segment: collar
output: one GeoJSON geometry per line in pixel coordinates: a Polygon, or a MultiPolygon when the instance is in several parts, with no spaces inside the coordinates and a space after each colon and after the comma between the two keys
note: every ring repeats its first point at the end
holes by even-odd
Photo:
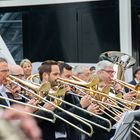
{"type": "Polygon", "coordinates": [[[135,77],[134,81],[135,80],[137,84],[140,82],[140,81],[138,81],[135,77]]]}

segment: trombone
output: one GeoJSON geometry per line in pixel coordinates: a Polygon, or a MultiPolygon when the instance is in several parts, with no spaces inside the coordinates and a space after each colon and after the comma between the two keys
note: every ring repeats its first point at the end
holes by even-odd
{"type": "Polygon", "coordinates": [[[129,89],[138,93],[139,91],[139,87],[140,85],[138,83],[136,86],[128,83],[124,81],[117,79],[114,80],[114,81],[120,84],[125,87],[129,88],[129,89]]]}
{"type": "Polygon", "coordinates": [[[73,79],[76,79],[74,80],[69,80],[64,78],[60,78],[59,76],[58,81],[62,82],[61,81],[67,82],[67,81],[72,84],[75,85],[77,85],[83,87],[89,88],[95,86],[99,83],[99,78],[96,74],[90,82],[86,82],[82,80],[75,76],[72,76],[73,79]]]}
{"type": "MultiPolygon", "coordinates": [[[[65,95],[65,91],[64,90],[60,88],[61,89],[57,90],[56,94],[54,95],[55,94],[50,94],[50,90],[48,94],[47,92],[47,96],[48,96],[54,99],[55,99],[55,100],[58,106],[60,102],[62,102],[81,111],[85,112],[91,115],[96,116],[96,117],[105,121],[109,124],[109,126],[108,124],[109,128],[107,128],[98,124],[95,123],[86,119],[76,115],[77,114],[74,114],[75,116],[80,118],[81,119],[85,120],[86,122],[90,122],[89,123],[97,126],[108,131],[112,130],[111,129],[111,125],[110,121],[100,116],[95,114],[95,113],[90,112],[77,106],[63,100],[64,99],[59,98],[56,96],[55,95],[58,95],[60,98],[60,96],[64,96],[65,95]]],[[[97,76],[92,80],[93,81],[88,83],[88,84],[85,82],[86,85],[84,86],[91,87],[89,86],[94,86],[97,84],[94,84],[99,82],[99,78],[97,76]]],[[[32,81],[30,82],[33,82],[32,78],[35,76],[35,77],[39,75],[37,74],[36,74],[32,76],[31,76],[30,80],[32,81]]]]}
{"type": "Polygon", "coordinates": [[[42,108],[26,103],[25,103],[12,99],[6,97],[0,96],[0,99],[3,99],[8,100],[15,103],[26,106],[34,108],[39,109],[43,111],[47,111],[47,112],[52,114],[53,118],[53,119],[46,118],[35,114],[24,111],[21,111],[11,107],[3,105],[0,105],[0,107],[7,108],[5,109],[10,109],[18,112],[30,115],[44,120],[49,121],[53,123],[55,123],[56,118],[55,117],[54,112],[51,111],[46,109],[47,108],[42,108]]]}
{"type": "MultiPolygon", "coordinates": [[[[57,108],[60,110],[73,117],[77,120],[85,124],[86,125],[87,125],[91,128],[87,122],[91,122],[90,123],[99,127],[108,131],[112,130],[111,129],[111,125],[110,121],[100,116],[90,112],[86,110],[74,105],[63,100],[57,97],[56,97],[48,92],[47,95],[47,96],[60,101],[73,107],[80,110],[81,111],[82,111],[95,116],[98,117],[98,118],[103,120],[108,123],[108,128],[105,127],[93,122],[81,117],[74,114],[63,109],[57,105],[43,98],[40,95],[43,95],[41,94],[39,95],[37,94],[33,92],[31,93],[33,94],[39,98],[39,99],[52,104],[57,108]]],[[[9,75],[10,78],[18,82],[18,85],[21,86],[21,84],[28,87],[29,88],[37,92],[38,94],[38,92],[45,93],[48,91],[48,87],[51,87],[50,86],[50,85],[48,86],[48,84],[49,83],[45,83],[40,86],[40,88],[38,85],[38,87],[34,85],[32,87],[32,85],[30,82],[29,84],[24,81],[13,76],[9,75]]],[[[91,133],[89,134],[86,133],[88,132],[82,132],[90,136],[92,135],[91,133]]],[[[55,115],[55,116],[59,118],[59,116],[55,115]]],[[[22,86],[22,88],[26,88],[24,87],[22,86]]],[[[61,120],[63,119],[61,118],[60,118],[61,120]]],[[[69,124],[68,121],[67,123],[69,124]]],[[[92,133],[92,130],[91,131],[92,133]]]]}
{"type": "Polygon", "coordinates": [[[139,101],[140,103],[140,84],[138,84],[135,86],[124,81],[117,79],[114,80],[114,81],[120,84],[125,87],[126,87],[131,90],[137,93],[136,96],[135,100],[134,100],[130,102],[132,110],[133,108],[134,110],[136,106],[140,106],[140,104],[136,102],[139,101]],[[134,103],[134,101],[135,101],[135,102],[134,103]]]}
{"type": "MultiPolygon", "coordinates": [[[[113,96],[115,97],[110,97],[110,96],[104,93],[90,89],[85,86],[85,84],[82,85],[82,80],[79,85],[79,81],[78,80],[78,85],[76,85],[77,81],[75,82],[72,81],[74,80],[62,79],[64,78],[59,78],[59,79],[62,83],[67,84],[74,86],[75,86],[82,89],[87,91],[96,93],[106,97],[112,100],[115,100],[116,99],[123,102],[124,101],[129,102],[127,103],[131,103],[131,102],[120,98],[113,96]],[[81,85],[83,86],[80,86],[81,85]]],[[[135,132],[132,130],[130,131],[136,135],[136,136],[140,137],[140,135],[139,135],[135,132]]],[[[117,108],[123,110],[122,108],[118,106],[114,106],[115,108],[117,108]]],[[[132,127],[139,132],[140,134],[140,132],[136,127],[132,127]]],[[[111,106],[114,107],[112,106],[114,105],[109,104],[109,106],[111,106]]],[[[96,99],[97,102],[101,102],[97,100],[96,99]]],[[[139,104],[135,103],[133,104],[137,104],[137,105],[139,104]]],[[[106,103],[102,103],[103,104],[104,104],[106,103]]],[[[116,121],[114,118],[113,119],[116,121]]]]}
{"type": "MultiPolygon", "coordinates": [[[[14,83],[16,84],[27,91],[28,91],[34,95],[40,100],[42,100],[46,102],[48,102],[53,105],[60,110],[65,113],[69,115],[78,121],[84,124],[89,127],[90,131],[91,132],[88,132],[82,129],[70,122],[56,114],[53,115],[57,118],[58,118],[63,121],[75,128],[81,132],[89,136],[92,136],[93,132],[93,130],[92,126],[88,123],[84,121],[82,120],[84,119],[81,119],[74,114],[70,112],[65,110],[53,103],[49,101],[41,96],[42,94],[43,93],[47,91],[48,91],[48,87],[47,83],[45,83],[41,85],[40,86],[40,87],[24,81],[16,77],[9,75],[8,80],[9,80],[14,83]],[[26,86],[30,89],[31,89],[33,90],[28,90],[28,89],[24,87],[26,86]],[[35,93],[35,92],[39,93],[39,95],[35,93]],[[22,86],[23,85],[25,86],[22,86]]],[[[111,130],[111,127],[110,128],[111,130]]]]}
{"type": "MultiPolygon", "coordinates": [[[[106,97],[110,99],[115,101],[116,100],[123,102],[126,101],[124,102],[128,103],[140,106],[140,104],[133,102],[123,99],[120,98],[115,96],[111,96],[99,91],[94,90],[90,88],[88,88],[85,86],[85,82],[83,85],[82,82],[78,82],[78,86],[77,83],[77,81],[65,79],[63,78],[58,78],[59,81],[65,84],[66,84],[77,87],[78,88],[88,91],[93,93],[97,93],[98,94],[106,97]]],[[[122,109],[120,107],[116,105],[116,108],[122,109]]],[[[137,92],[139,91],[133,90],[137,92]]]]}
{"type": "MultiPolygon", "coordinates": [[[[58,81],[64,84],[69,84],[67,85],[74,86],[75,87],[83,93],[85,94],[85,92],[80,90],[81,89],[86,90],[84,91],[88,91],[92,94],[89,95],[93,96],[94,94],[92,93],[97,93],[97,94],[110,98],[112,97],[110,97],[106,94],[102,92],[94,90],[91,88],[86,86],[85,81],[83,82],[84,81],[81,82],[77,81],[79,82],[72,80],[70,80],[62,78],[58,78],[58,81]],[[78,86],[77,84],[78,82],[78,86]]],[[[117,106],[114,107],[121,109],[123,109],[121,107],[117,106]]],[[[114,105],[109,104],[112,106],[114,106],[114,105]]]]}
{"type": "Polygon", "coordinates": [[[30,75],[27,79],[27,81],[29,81],[33,84],[39,86],[40,86],[39,81],[40,81],[39,74],[37,72],[36,74],[30,75]]]}

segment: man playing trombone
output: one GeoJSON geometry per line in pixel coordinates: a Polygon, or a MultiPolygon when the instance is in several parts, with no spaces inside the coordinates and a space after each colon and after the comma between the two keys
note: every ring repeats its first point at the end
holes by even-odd
{"type": "MultiPolygon", "coordinates": [[[[7,83],[7,79],[6,79],[8,75],[9,71],[8,64],[6,60],[7,59],[1,58],[0,59],[0,96],[7,97],[9,96],[6,94],[6,90],[5,86],[7,83]]],[[[0,99],[0,104],[7,106],[10,106],[10,102],[9,101],[4,99],[0,99]]]]}
{"type": "MultiPolygon", "coordinates": [[[[52,61],[47,61],[43,62],[41,66],[39,68],[39,72],[40,78],[42,82],[43,83],[47,82],[45,81],[50,82],[51,86],[51,88],[55,88],[53,87],[57,86],[57,80],[60,75],[60,71],[58,66],[57,63],[58,62],[52,61]]],[[[61,124],[62,124],[62,120],[60,123],[55,123],[55,125],[53,124],[46,125],[47,128],[46,128],[45,131],[46,133],[46,129],[49,129],[48,130],[49,134],[48,134],[44,133],[44,135],[46,134],[45,138],[50,140],[51,139],[55,139],[55,128],[53,128],[61,124]],[[49,135],[52,134],[50,138],[50,136],[47,135],[49,135]]],[[[49,103],[46,102],[44,105],[44,108],[45,106],[48,110],[48,107],[52,106],[51,107],[50,109],[55,111],[56,113],[57,114],[58,114],[64,118],[66,118],[64,117],[68,118],[68,120],[72,118],[70,117],[64,113],[53,109],[55,109],[55,107],[54,106],[49,104],[49,103]]],[[[42,113],[39,111],[35,113],[40,114],[42,113]]],[[[44,123],[42,123],[42,127],[44,127],[44,123]]],[[[74,108],[71,109],[71,108],[68,109],[74,110],[74,108]]],[[[68,138],[64,138],[62,139],[66,139],[68,138]]],[[[65,106],[64,108],[66,109],[65,106]]]]}

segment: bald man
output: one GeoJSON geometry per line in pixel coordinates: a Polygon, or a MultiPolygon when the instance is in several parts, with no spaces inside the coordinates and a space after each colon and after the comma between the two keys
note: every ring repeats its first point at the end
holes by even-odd
{"type": "MultiPolygon", "coordinates": [[[[25,102],[25,98],[22,97],[21,94],[22,96],[21,91],[21,87],[20,87],[17,85],[13,83],[10,83],[9,88],[9,92],[8,90],[9,94],[8,92],[9,97],[11,93],[12,93],[11,97],[12,95],[14,100],[15,99],[22,102],[25,102]]],[[[14,65],[9,65],[9,74],[16,77],[20,79],[23,79],[24,77],[24,73],[22,68],[20,68],[22,67],[16,64],[14,65]]]]}
{"type": "Polygon", "coordinates": [[[9,74],[17,77],[21,79],[24,77],[24,73],[23,70],[20,65],[15,65],[17,64],[13,65],[9,65],[9,74]]]}

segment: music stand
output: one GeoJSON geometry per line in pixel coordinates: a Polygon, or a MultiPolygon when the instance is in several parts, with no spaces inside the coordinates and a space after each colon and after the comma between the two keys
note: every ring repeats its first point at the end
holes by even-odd
{"type": "Polygon", "coordinates": [[[136,120],[140,120],[140,110],[136,110],[138,111],[130,111],[126,112],[120,121],[118,122],[117,127],[115,134],[111,139],[112,140],[132,140],[132,137],[131,130],[134,125],[134,121],[136,120]]]}

